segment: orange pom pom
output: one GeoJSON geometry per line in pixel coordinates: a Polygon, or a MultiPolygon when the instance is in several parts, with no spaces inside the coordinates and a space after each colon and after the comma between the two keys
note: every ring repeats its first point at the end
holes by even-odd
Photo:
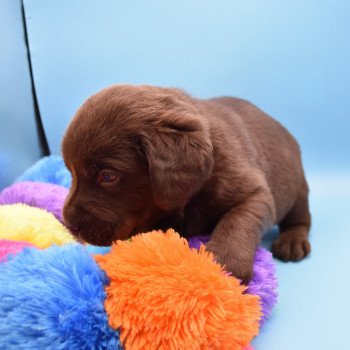
{"type": "Polygon", "coordinates": [[[261,311],[258,297],[243,293],[245,289],[236,278],[227,275],[219,264],[213,262],[213,255],[205,251],[204,247],[198,252],[194,249],[189,248],[187,241],[172,230],[168,230],[165,234],[159,231],[155,231],[133,237],[130,241],[119,241],[112,246],[111,252],[103,256],[94,256],[97,262],[110,278],[110,285],[106,287],[107,296],[105,306],[111,327],[120,329],[120,337],[126,350],[147,349],[167,350],[178,349],[243,349],[258,334],[261,311]]]}

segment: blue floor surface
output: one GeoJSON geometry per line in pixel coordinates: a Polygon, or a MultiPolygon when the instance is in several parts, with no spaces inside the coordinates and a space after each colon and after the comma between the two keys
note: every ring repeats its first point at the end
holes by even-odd
{"type": "MultiPolygon", "coordinates": [[[[349,223],[350,211],[350,174],[345,175],[322,175],[310,177],[311,197],[311,209],[313,220],[311,235],[312,252],[309,258],[298,263],[285,263],[277,261],[277,275],[279,283],[279,301],[271,317],[253,343],[255,350],[303,350],[309,349],[316,350],[349,349],[350,345],[348,333],[350,309],[350,282],[347,275],[350,267],[349,257],[350,237],[350,227],[349,223]]],[[[264,245],[269,246],[273,232],[264,238],[264,245]]]]}

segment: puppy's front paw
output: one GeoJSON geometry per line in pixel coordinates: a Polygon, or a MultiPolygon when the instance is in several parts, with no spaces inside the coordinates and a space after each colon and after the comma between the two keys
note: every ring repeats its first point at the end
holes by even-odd
{"type": "Polygon", "coordinates": [[[231,272],[233,276],[241,280],[243,284],[248,284],[252,277],[253,273],[253,262],[251,257],[246,257],[242,255],[237,254],[232,250],[226,248],[225,245],[217,244],[213,242],[209,242],[206,246],[206,250],[213,253],[216,261],[222,265],[227,272],[231,272]]]}
{"type": "Polygon", "coordinates": [[[284,234],[282,233],[276,240],[272,246],[272,250],[273,256],[283,261],[298,261],[302,259],[308,255],[311,251],[311,247],[307,237],[300,237],[286,233],[284,234]]]}

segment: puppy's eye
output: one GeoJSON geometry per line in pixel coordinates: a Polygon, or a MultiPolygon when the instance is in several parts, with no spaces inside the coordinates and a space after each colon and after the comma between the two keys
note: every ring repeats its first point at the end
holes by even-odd
{"type": "Polygon", "coordinates": [[[106,170],[104,169],[100,171],[99,170],[98,181],[99,182],[108,183],[112,183],[117,181],[119,177],[116,173],[110,170],[106,170]]]}

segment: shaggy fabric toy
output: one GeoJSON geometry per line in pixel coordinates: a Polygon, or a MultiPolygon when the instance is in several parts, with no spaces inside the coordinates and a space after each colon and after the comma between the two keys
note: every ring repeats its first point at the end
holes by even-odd
{"type": "Polygon", "coordinates": [[[4,240],[0,240],[0,262],[2,262],[7,260],[9,256],[11,256],[15,255],[20,252],[26,247],[33,247],[32,245],[26,242],[14,241],[4,240]]]}
{"type": "Polygon", "coordinates": [[[259,298],[245,293],[245,287],[240,285],[238,280],[226,274],[209,253],[205,252],[203,246],[198,252],[190,248],[186,240],[180,237],[171,229],[166,234],[155,232],[135,236],[129,241],[118,241],[106,256],[95,256],[110,278],[110,285],[86,250],[105,252],[109,248],[85,247],[77,244],[49,248],[45,250],[26,249],[20,254],[0,264],[0,316],[3,321],[0,325],[0,338],[5,349],[38,348],[71,349],[91,348],[98,349],[121,349],[118,333],[112,330],[120,327],[125,350],[144,349],[207,349],[211,348],[241,350],[257,333],[261,315],[259,298]],[[106,303],[102,285],[107,285],[108,298],[106,303]],[[109,316],[109,327],[103,305],[104,303],[109,316]]]}
{"type": "Polygon", "coordinates": [[[65,187],[58,185],[48,183],[34,182],[25,181],[27,182],[18,182],[9,187],[4,189],[0,194],[0,205],[9,204],[22,203],[27,205],[44,209],[51,213],[59,220],[63,223],[62,213],[63,205],[69,191],[65,187]]]}
{"type": "MultiPolygon", "coordinates": [[[[275,272],[275,266],[273,262],[272,255],[269,251],[261,247],[259,247],[256,252],[253,269],[253,277],[247,287],[246,293],[260,296],[262,306],[263,316],[260,322],[262,325],[270,315],[274,306],[277,302],[278,295],[277,290],[278,284],[275,272]]],[[[189,246],[199,250],[201,245],[207,244],[211,236],[197,236],[189,238],[189,246]]]]}
{"type": "Polygon", "coordinates": [[[69,245],[61,247],[53,247],[43,250],[33,249],[26,249],[20,254],[12,258],[8,262],[0,264],[0,348],[8,350],[29,349],[67,349],[71,350],[90,349],[100,349],[121,350],[119,339],[119,333],[109,327],[107,316],[104,309],[105,292],[104,287],[107,282],[105,275],[97,265],[91,255],[87,253],[81,245],[69,245]]]}
{"type": "Polygon", "coordinates": [[[71,176],[69,172],[65,166],[64,162],[61,156],[53,155],[44,157],[37,162],[30,168],[21,176],[15,182],[31,181],[35,181],[39,182],[50,183],[60,185],[69,188],[71,184],[71,176]]]}
{"type": "Polygon", "coordinates": [[[256,252],[254,260],[253,272],[253,276],[247,287],[246,293],[254,295],[259,295],[260,297],[262,308],[262,313],[263,315],[260,324],[264,324],[269,317],[271,313],[274,306],[276,305],[278,296],[277,290],[278,284],[275,271],[275,265],[273,261],[272,253],[263,248],[259,247],[256,252]]]}
{"type": "Polygon", "coordinates": [[[243,293],[245,289],[234,277],[228,276],[213,260],[213,256],[202,248],[197,252],[189,247],[186,241],[170,229],[166,234],[154,232],[136,236],[130,241],[117,242],[108,255],[95,257],[106,270],[110,283],[83,246],[77,244],[45,249],[27,248],[20,254],[0,265],[0,338],[3,349],[122,349],[117,327],[121,329],[125,350],[181,349],[223,349],[242,350],[258,332],[260,313],[258,297],[243,293]]]}
{"type": "Polygon", "coordinates": [[[212,254],[205,251],[204,247],[197,251],[190,248],[187,241],[170,229],[165,234],[156,231],[131,237],[131,241],[118,241],[106,255],[95,257],[100,266],[106,273],[111,283],[106,287],[107,297],[105,305],[110,325],[117,330],[121,326],[121,340],[126,349],[140,350],[155,349],[161,350],[182,349],[243,349],[258,334],[261,315],[258,297],[244,293],[245,289],[236,278],[227,275],[219,264],[215,263],[212,254]]]}
{"type": "MultiPolygon", "coordinates": [[[[74,238],[54,216],[41,208],[51,211],[57,218],[62,219],[62,207],[67,191],[61,188],[56,190],[46,184],[36,184],[25,182],[9,187],[0,194],[1,203],[23,202],[39,208],[18,204],[0,206],[0,349],[123,349],[127,350],[154,349],[214,349],[253,350],[248,345],[253,337],[258,334],[259,326],[269,315],[272,307],[276,302],[276,281],[271,254],[262,248],[258,249],[255,257],[253,278],[247,287],[240,285],[238,280],[228,274],[213,260],[213,256],[200,246],[208,241],[209,237],[195,237],[187,241],[170,229],[166,234],[158,232],[137,235],[129,241],[119,241],[110,248],[74,244],[42,250],[24,247],[32,244],[40,248],[74,242],[74,238]],[[105,254],[96,256],[97,265],[91,254],[105,254]]],[[[17,180],[47,182],[70,187],[71,177],[60,156],[44,157],[17,180]]]]}
{"type": "Polygon", "coordinates": [[[66,243],[75,242],[74,238],[62,224],[51,214],[41,209],[32,207],[22,204],[15,204],[11,205],[0,205],[0,239],[19,241],[24,241],[32,244],[40,248],[45,248],[53,244],[61,245],[66,243]]]}

